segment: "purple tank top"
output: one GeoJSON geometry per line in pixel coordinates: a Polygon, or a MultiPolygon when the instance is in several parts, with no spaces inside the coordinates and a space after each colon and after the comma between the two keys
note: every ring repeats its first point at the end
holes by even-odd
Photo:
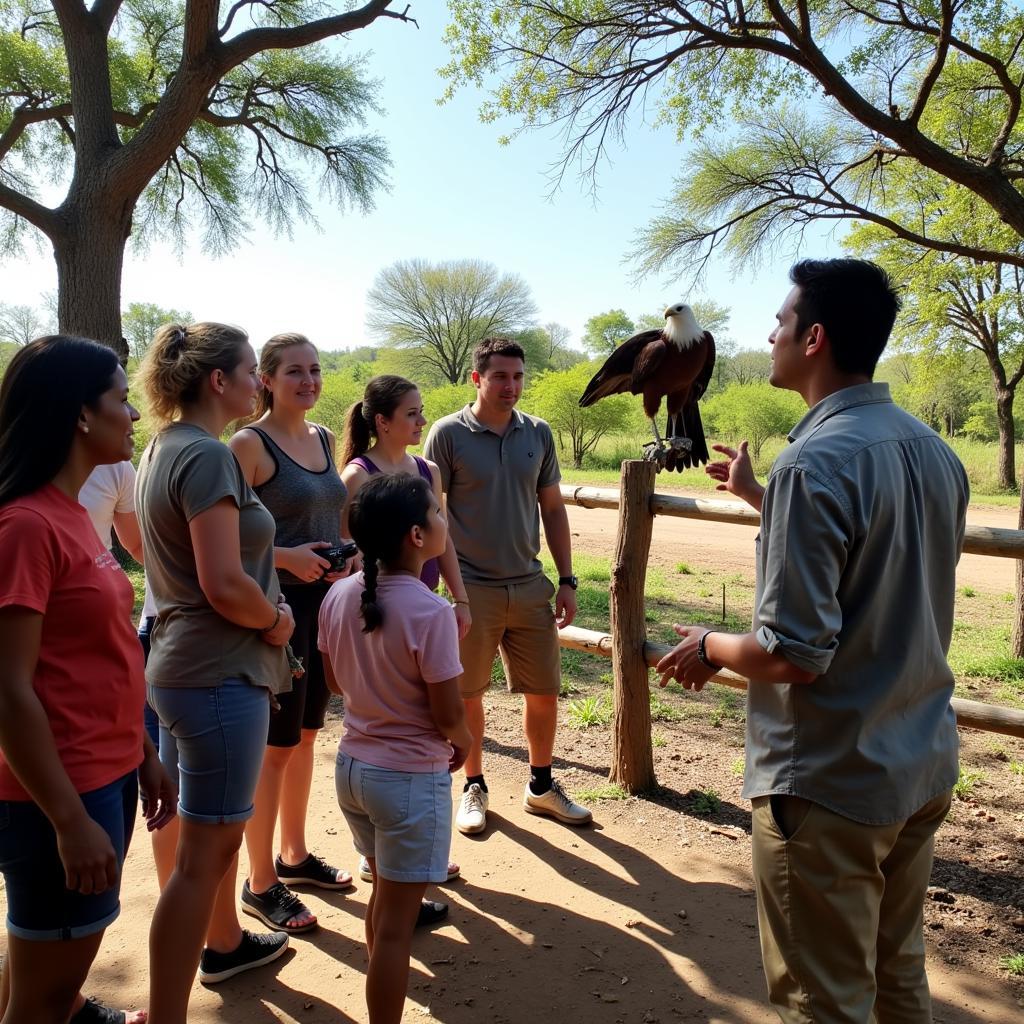
{"type": "MultiPolygon", "coordinates": [[[[425,583],[431,591],[437,591],[440,579],[440,571],[438,561],[435,557],[424,563],[421,575],[421,581],[425,583]]],[[[372,460],[365,456],[358,456],[350,460],[350,464],[355,464],[371,475],[379,473],[380,469],[372,460]]],[[[419,474],[432,486],[433,481],[431,471],[427,462],[423,458],[413,455],[419,474]]]]}

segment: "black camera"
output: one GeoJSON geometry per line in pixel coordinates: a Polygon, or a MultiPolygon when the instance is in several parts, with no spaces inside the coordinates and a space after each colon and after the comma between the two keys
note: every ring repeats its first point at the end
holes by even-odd
{"type": "Polygon", "coordinates": [[[358,553],[358,545],[354,542],[349,542],[316,551],[319,556],[330,561],[331,567],[327,572],[334,573],[343,571],[348,560],[358,553]]]}

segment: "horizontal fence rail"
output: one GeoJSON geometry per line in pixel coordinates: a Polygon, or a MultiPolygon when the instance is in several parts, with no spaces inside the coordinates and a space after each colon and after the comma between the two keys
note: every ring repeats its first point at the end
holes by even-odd
{"type": "MultiPolygon", "coordinates": [[[[958,725],[1024,738],[1024,711],[954,697],[951,702],[957,717],[958,725]]],[[[563,647],[608,658],[612,658],[612,636],[596,631],[570,626],[560,630],[560,643],[563,647]]],[[[644,646],[644,657],[649,667],[654,668],[660,660],[674,648],[671,644],[648,642],[644,646]]],[[[749,686],[746,679],[727,670],[723,670],[710,678],[715,683],[745,692],[749,686]]]]}
{"type": "MultiPolygon", "coordinates": [[[[651,512],[656,514],[757,527],[760,521],[760,515],[744,503],[718,499],[693,498],[666,494],[654,493],[651,498],[651,512]]],[[[1024,531],[980,526],[967,526],[963,552],[1024,560],[1024,531]]],[[[619,509],[619,493],[613,489],[566,485],[560,487],[565,502],[585,508],[619,509]]]]}

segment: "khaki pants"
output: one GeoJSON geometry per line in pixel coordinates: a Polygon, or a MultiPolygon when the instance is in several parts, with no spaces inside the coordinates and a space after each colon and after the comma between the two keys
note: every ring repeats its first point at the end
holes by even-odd
{"type": "Polygon", "coordinates": [[[947,792],[929,802],[906,821],[884,826],[863,825],[801,798],[789,796],[758,797],[753,800],[753,868],[763,962],[771,1002],[785,1024],[865,1024],[932,1024],[925,964],[923,905],[932,867],[935,833],[949,810],[951,795],[947,792]]]}
{"type": "Polygon", "coordinates": [[[471,629],[460,645],[460,657],[463,667],[461,690],[463,697],[481,696],[491,686],[491,673],[496,653],[501,655],[509,691],[514,693],[558,696],[560,686],[561,659],[557,627],[551,603],[556,589],[542,573],[524,583],[500,586],[486,586],[465,582],[472,618],[471,629]]]}

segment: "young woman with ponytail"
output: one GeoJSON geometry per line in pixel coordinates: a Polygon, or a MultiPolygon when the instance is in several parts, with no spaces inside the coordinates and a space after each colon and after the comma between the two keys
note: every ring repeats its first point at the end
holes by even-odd
{"type": "MultiPolygon", "coordinates": [[[[428,460],[408,453],[407,447],[419,445],[426,423],[420,391],[414,383],[398,375],[381,375],[368,380],[362,401],[353,404],[348,413],[342,457],[342,479],[348,490],[348,503],[352,501],[365,483],[377,474],[403,473],[421,477],[429,483],[438,503],[442,502],[441,478],[437,466],[428,460]]],[[[422,581],[432,590],[436,589],[442,576],[452,597],[461,641],[471,628],[470,608],[455,550],[449,538],[441,555],[424,563],[422,581]]],[[[370,881],[369,866],[364,859],[359,866],[360,877],[370,881]]],[[[459,876],[460,867],[453,862],[449,865],[448,882],[459,876]]],[[[342,517],[342,532],[348,537],[348,504],[342,517]]],[[[429,914],[425,912],[422,923],[429,922],[429,914]]]]}
{"type": "Polygon", "coordinates": [[[434,492],[422,476],[378,474],[365,483],[349,507],[349,523],[364,558],[363,571],[334,585],[321,606],[318,640],[330,689],[344,696],[346,710],[336,767],[337,796],[358,850],[368,860],[373,886],[364,922],[369,958],[365,991],[371,1024],[399,1024],[408,982],[410,945],[427,883],[446,880],[451,829],[451,773],[461,765],[472,739],[466,725],[458,681],[461,671],[457,622],[451,605],[428,589],[421,578],[424,565],[447,547],[447,525],[434,492]]]}
{"type": "Polygon", "coordinates": [[[279,957],[289,942],[283,932],[255,935],[242,931],[234,914],[235,870],[245,822],[253,814],[253,799],[263,759],[272,699],[292,685],[285,649],[294,625],[291,610],[283,600],[274,567],[274,521],[248,484],[234,455],[219,439],[230,422],[252,414],[260,387],[255,354],[244,331],[220,323],[161,326],[146,354],[139,374],[152,413],[162,425],[140,459],[136,496],[148,581],[158,610],[146,672],[149,702],[160,718],[160,759],[180,780],[179,806],[180,834],[174,869],[157,902],[150,933],[150,1024],[184,1024],[197,965],[202,981],[216,982],[279,957]]]}
{"type": "Polygon", "coordinates": [[[318,611],[330,584],[338,577],[323,551],[337,545],[347,491],[334,466],[335,437],[328,429],[307,419],[323,389],[318,351],[303,334],[289,333],[272,336],[261,348],[259,368],[263,389],[258,397],[253,422],[239,430],[228,442],[249,484],[276,521],[274,559],[282,591],[297,623],[290,643],[305,668],[289,692],[279,696],[279,708],[271,715],[266,752],[255,800],[255,812],[245,828],[250,870],[241,894],[242,909],[272,927],[296,933],[315,929],[318,920],[288,886],[289,882],[338,891],[352,886],[352,875],[334,867],[306,846],[305,825],[313,772],[315,739],[324,724],[329,695],[316,642],[318,611]],[[274,854],[274,833],[280,818],[280,856],[274,854]]]}

